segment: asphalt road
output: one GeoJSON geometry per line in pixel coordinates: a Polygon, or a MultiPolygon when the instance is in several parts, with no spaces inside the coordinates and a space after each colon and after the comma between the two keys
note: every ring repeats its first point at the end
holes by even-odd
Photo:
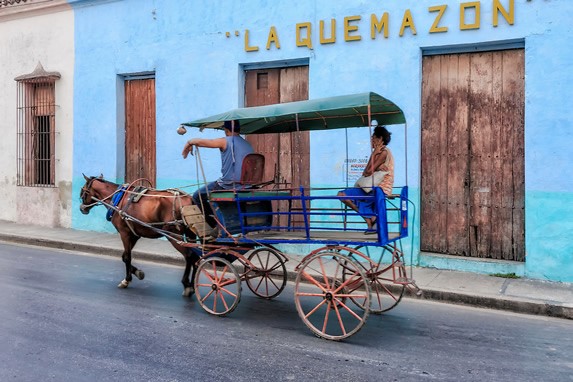
{"type": "Polygon", "coordinates": [[[181,268],[159,264],[136,262],[147,273],[144,281],[135,280],[127,290],[118,289],[117,285],[123,277],[123,263],[117,258],[0,244],[0,381],[310,381],[420,381],[429,380],[452,381],[573,381],[573,321],[406,299],[393,310],[380,316],[371,316],[362,330],[344,342],[333,342],[317,338],[306,328],[296,312],[291,284],[276,300],[268,301],[256,297],[244,286],[241,303],[229,317],[221,318],[209,315],[192,299],[182,298],[181,268]]]}

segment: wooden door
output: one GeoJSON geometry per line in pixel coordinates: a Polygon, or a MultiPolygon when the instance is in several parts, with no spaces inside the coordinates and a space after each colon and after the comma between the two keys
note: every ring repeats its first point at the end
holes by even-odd
{"type": "Polygon", "coordinates": [[[421,214],[421,251],[473,257],[525,261],[524,201],[524,50],[517,49],[504,51],[430,56],[423,58],[422,113],[421,214]]]}
{"type": "MultiPolygon", "coordinates": [[[[145,79],[125,80],[125,113],[126,117],[125,128],[125,167],[126,165],[125,178],[126,182],[132,182],[139,179],[148,179],[154,187],[156,180],[156,117],[155,94],[155,81],[153,78],[145,79]]],[[[148,187],[148,182],[142,181],[137,183],[148,187]]]]}
{"type": "MultiPolygon", "coordinates": [[[[286,184],[287,186],[297,188],[301,186],[306,187],[310,186],[310,145],[309,132],[296,132],[291,133],[256,135],[249,135],[247,138],[256,152],[262,153],[265,157],[265,169],[264,180],[276,178],[275,181],[286,184]]],[[[293,67],[246,71],[245,100],[245,106],[248,107],[304,100],[308,100],[308,66],[293,67]]],[[[292,205],[294,210],[302,206],[292,205]]],[[[280,206],[282,211],[285,206],[280,206]]],[[[280,224],[284,225],[282,219],[280,224]]]]}

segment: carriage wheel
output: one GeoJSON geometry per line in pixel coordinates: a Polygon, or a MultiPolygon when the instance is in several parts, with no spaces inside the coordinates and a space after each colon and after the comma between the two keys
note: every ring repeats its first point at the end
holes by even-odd
{"type": "Polygon", "coordinates": [[[349,337],[359,331],[365,323],[369,313],[370,293],[370,287],[362,268],[357,262],[346,257],[337,252],[322,252],[309,257],[300,265],[296,280],[295,291],[295,302],[300,317],[315,335],[329,340],[339,340],[349,337]],[[347,302],[360,299],[363,303],[361,308],[347,302]],[[345,272],[347,279],[342,279],[345,272]]]}
{"type": "Polygon", "coordinates": [[[256,295],[263,298],[271,299],[279,295],[285,288],[287,280],[287,273],[284,259],[278,252],[270,248],[265,247],[256,249],[249,255],[248,260],[253,264],[254,268],[248,272],[246,280],[248,288],[256,295]]]}
{"type": "Polygon", "coordinates": [[[196,297],[199,303],[204,310],[214,315],[222,316],[232,312],[236,307],[240,301],[241,289],[241,280],[238,273],[228,260],[217,257],[211,257],[202,261],[198,267],[194,283],[196,297]]]}
{"type": "MultiPolygon", "coordinates": [[[[365,268],[366,276],[370,283],[371,295],[370,308],[370,312],[374,314],[379,314],[388,311],[398,305],[402,298],[405,290],[405,284],[396,283],[402,276],[406,274],[406,270],[401,255],[397,254],[397,259],[392,251],[385,247],[374,248],[364,247],[365,254],[376,263],[369,268],[365,268]]],[[[359,307],[363,307],[365,302],[362,300],[353,298],[353,302],[357,304],[359,307]]],[[[362,247],[360,246],[355,249],[359,251],[362,247]]],[[[349,254],[349,258],[353,258],[353,254],[349,254]]],[[[364,265],[371,265],[367,263],[360,263],[364,265]]],[[[345,278],[347,272],[345,270],[345,278]]]]}

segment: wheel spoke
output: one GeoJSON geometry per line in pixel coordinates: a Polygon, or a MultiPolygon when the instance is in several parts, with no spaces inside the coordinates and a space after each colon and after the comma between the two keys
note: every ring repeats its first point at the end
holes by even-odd
{"type": "Polygon", "coordinates": [[[221,288],[228,285],[235,284],[236,282],[236,280],[232,279],[227,279],[224,281],[219,283],[218,286],[221,288]]]}
{"type": "Polygon", "coordinates": [[[366,298],[367,296],[367,294],[357,294],[348,293],[344,294],[336,294],[336,297],[347,298],[366,298]]]}
{"type": "Polygon", "coordinates": [[[219,291],[218,295],[221,299],[226,311],[230,310],[229,309],[229,307],[222,292],[222,291],[223,290],[219,291]]]}
{"type": "MultiPolygon", "coordinates": [[[[352,278],[357,276],[358,274],[358,282],[360,279],[360,275],[359,271],[354,271],[356,272],[352,275],[335,290],[332,292],[335,293],[336,293],[346,286],[351,282],[352,278]]],[[[333,287],[334,288],[334,284],[333,287]]]]}
{"type": "Polygon", "coordinates": [[[212,288],[200,301],[203,302],[211,295],[214,291],[212,288]]]}
{"type": "Polygon", "coordinates": [[[334,310],[335,310],[338,321],[343,334],[344,335],[346,335],[346,329],[345,327],[339,310],[337,304],[333,304],[334,310]]]}
{"type": "Polygon", "coordinates": [[[379,283],[379,284],[386,292],[386,293],[396,301],[398,300],[390,290],[383,284],[379,283]]]}
{"type": "Polygon", "coordinates": [[[294,294],[297,296],[314,297],[323,297],[324,295],[324,293],[314,293],[302,292],[298,292],[294,294]]]}
{"type": "MultiPolygon", "coordinates": [[[[342,301],[343,300],[336,299],[337,303],[346,310],[353,316],[360,321],[362,321],[362,318],[359,316],[342,301]]],[[[337,310],[337,314],[339,314],[338,309],[337,310]]],[[[335,309],[337,306],[338,305],[335,305],[335,309]]],[[[365,295],[364,297],[366,297],[365,295]]]]}
{"type": "Polygon", "coordinates": [[[324,285],[330,289],[329,280],[328,282],[327,274],[325,270],[323,262],[321,257],[318,258],[318,259],[321,270],[321,273],[323,277],[324,283],[324,285]]]}
{"type": "Polygon", "coordinates": [[[328,302],[325,314],[325,316],[323,324],[322,333],[326,334],[326,329],[329,317],[329,315],[331,308],[331,304],[329,303],[328,302]]]}
{"type": "Polygon", "coordinates": [[[208,270],[203,270],[202,274],[203,273],[212,283],[215,281],[215,277],[208,272],[208,270]]]}
{"type": "Polygon", "coordinates": [[[229,295],[233,296],[235,299],[237,296],[237,295],[229,290],[225,288],[220,287],[222,288],[220,288],[221,294],[222,296],[223,292],[225,292],[229,295]]]}
{"type": "Polygon", "coordinates": [[[319,309],[326,301],[327,300],[323,300],[317,304],[312,310],[305,315],[305,318],[307,318],[319,309]]]}
{"type": "MultiPolygon", "coordinates": [[[[305,279],[309,281],[320,289],[325,293],[327,292],[323,285],[322,285],[313,277],[306,272],[304,271],[302,271],[302,275],[306,278],[305,279]]],[[[328,286],[328,283],[327,284],[328,286]]]]}
{"type": "Polygon", "coordinates": [[[266,277],[266,279],[272,283],[278,290],[279,288],[279,287],[271,277],[266,277]]]}

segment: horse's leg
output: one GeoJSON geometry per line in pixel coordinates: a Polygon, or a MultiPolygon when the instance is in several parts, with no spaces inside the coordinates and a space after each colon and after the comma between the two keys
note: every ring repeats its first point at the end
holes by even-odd
{"type": "Polygon", "coordinates": [[[183,291],[182,296],[187,297],[191,297],[194,293],[194,288],[193,284],[196,271],[196,267],[195,265],[198,259],[198,256],[192,252],[191,248],[188,248],[178,244],[172,242],[172,245],[184,256],[185,262],[185,269],[181,281],[183,285],[183,291]],[[189,277],[191,273],[191,268],[193,268],[191,279],[189,277]]]}
{"type": "Polygon", "coordinates": [[[196,268],[194,264],[194,260],[192,260],[190,256],[185,256],[185,268],[183,276],[181,281],[183,285],[184,289],[182,295],[182,296],[187,297],[191,297],[194,293],[194,289],[193,282],[195,274],[196,268]],[[191,272],[191,268],[193,268],[193,272],[191,281],[189,278],[191,272]]]}
{"type": "Polygon", "coordinates": [[[127,288],[132,280],[132,273],[136,275],[139,279],[143,279],[144,273],[136,268],[132,266],[131,262],[132,258],[131,253],[132,250],[139,238],[139,237],[134,235],[129,232],[120,233],[120,235],[124,248],[122,259],[125,265],[126,270],[126,274],[125,279],[121,281],[118,285],[119,288],[127,288]]]}
{"type": "Polygon", "coordinates": [[[189,249],[184,256],[185,260],[185,269],[183,277],[181,281],[184,287],[183,296],[185,297],[189,297],[193,295],[195,291],[194,288],[194,282],[197,269],[196,263],[200,258],[189,249]],[[189,277],[191,272],[191,279],[189,277]]]}

